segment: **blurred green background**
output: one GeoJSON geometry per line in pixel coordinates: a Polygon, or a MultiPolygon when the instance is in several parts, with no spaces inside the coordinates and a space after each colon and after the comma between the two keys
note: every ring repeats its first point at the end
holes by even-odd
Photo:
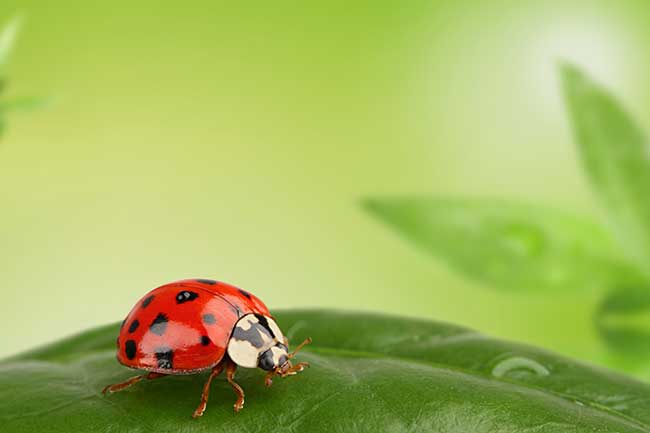
{"type": "Polygon", "coordinates": [[[617,94],[638,120],[650,115],[650,26],[650,6],[645,1],[331,1],[326,3],[190,1],[172,6],[153,1],[92,3],[66,0],[56,2],[4,0],[0,6],[1,23],[20,13],[25,20],[10,63],[10,95],[28,94],[46,97],[51,102],[40,110],[13,115],[0,142],[0,196],[2,200],[0,283],[1,357],[85,328],[121,319],[144,292],[167,281],[190,277],[212,277],[252,290],[274,308],[306,306],[372,310],[432,318],[467,325],[496,336],[533,343],[579,358],[645,375],[649,373],[612,356],[599,339],[591,318],[603,293],[521,295],[492,289],[462,277],[418,251],[363,211],[358,202],[366,196],[427,195],[522,199],[601,219],[602,213],[580,167],[559,88],[557,59],[571,60],[617,94]]]}

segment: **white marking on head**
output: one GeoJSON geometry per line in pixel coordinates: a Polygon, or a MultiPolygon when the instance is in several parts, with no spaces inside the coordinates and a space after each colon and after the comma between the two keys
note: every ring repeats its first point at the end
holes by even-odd
{"type": "Polygon", "coordinates": [[[254,324],[259,323],[259,320],[254,315],[250,314],[245,316],[237,323],[237,327],[238,327],[245,331],[249,330],[253,325],[254,324]]]}
{"type": "Polygon", "coordinates": [[[256,368],[260,351],[259,349],[254,347],[249,341],[231,338],[228,345],[227,351],[229,356],[233,362],[242,367],[249,368],[256,368]]]}
{"type": "Polygon", "coordinates": [[[280,363],[282,356],[286,357],[288,354],[285,350],[277,346],[275,346],[270,349],[272,354],[273,363],[275,367],[276,367],[280,366],[281,362],[280,363]]]}
{"type": "Polygon", "coordinates": [[[260,320],[253,314],[248,314],[240,319],[235,326],[230,338],[227,349],[228,354],[232,361],[241,366],[247,368],[254,368],[258,366],[258,359],[261,354],[273,347],[283,340],[277,340],[276,332],[283,339],[281,332],[275,323],[270,318],[264,317],[269,322],[268,328],[263,325],[264,319],[260,320]]]}

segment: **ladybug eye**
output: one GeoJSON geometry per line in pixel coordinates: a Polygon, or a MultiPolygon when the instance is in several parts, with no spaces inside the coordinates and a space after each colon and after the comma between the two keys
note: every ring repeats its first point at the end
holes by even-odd
{"type": "Polygon", "coordinates": [[[273,355],[271,350],[270,349],[264,352],[259,356],[258,363],[259,368],[263,369],[264,370],[269,371],[273,370],[275,366],[273,360],[273,355]]]}

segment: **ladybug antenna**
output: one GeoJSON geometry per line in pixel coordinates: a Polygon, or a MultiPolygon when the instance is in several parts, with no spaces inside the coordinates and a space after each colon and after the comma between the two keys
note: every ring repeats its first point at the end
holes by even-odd
{"type": "Polygon", "coordinates": [[[288,359],[290,359],[294,357],[296,353],[300,351],[303,347],[313,342],[311,337],[309,337],[306,339],[301,343],[289,354],[288,355],[288,359]]]}

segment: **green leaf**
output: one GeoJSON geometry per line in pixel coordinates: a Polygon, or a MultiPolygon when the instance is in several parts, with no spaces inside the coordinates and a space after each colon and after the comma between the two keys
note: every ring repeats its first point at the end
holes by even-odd
{"type": "Polygon", "coordinates": [[[38,97],[19,97],[3,101],[0,101],[0,113],[4,113],[18,111],[29,111],[42,108],[44,106],[49,102],[46,98],[38,97]]]}
{"type": "Polygon", "coordinates": [[[500,288],[518,291],[555,291],[570,292],[609,286],[632,272],[621,262],[617,249],[606,232],[594,223],[553,210],[529,205],[498,200],[474,200],[422,198],[368,199],[364,205],[368,211],[392,227],[401,235],[423,250],[443,259],[456,270],[477,280],[500,288]]]}
{"type": "Polygon", "coordinates": [[[234,394],[221,376],[214,382],[207,410],[200,420],[189,418],[197,404],[206,374],[170,377],[140,383],[125,391],[108,396],[100,394],[104,385],[129,378],[134,372],[118,365],[114,357],[114,340],[120,327],[116,324],[90,331],[0,363],[0,424],[5,431],[24,432],[206,432],[420,432],[564,432],[650,432],[650,409],[647,404],[650,386],[615,373],[584,365],[539,349],[487,338],[473,331],[447,324],[369,314],[322,311],[288,311],[277,314],[278,321],[294,343],[310,335],[315,340],[298,358],[311,362],[311,368],[291,378],[276,379],[272,388],[265,389],[261,370],[241,370],[236,378],[246,391],[246,406],[240,414],[233,414],[234,394]]]}
{"type": "Polygon", "coordinates": [[[13,17],[0,33],[0,75],[3,73],[16,40],[21,26],[22,20],[20,17],[13,17]]]}
{"type": "Polygon", "coordinates": [[[596,326],[602,339],[610,349],[631,359],[635,359],[647,364],[647,359],[650,354],[650,289],[647,284],[640,284],[620,287],[610,292],[602,301],[595,315],[596,326]]]}
{"type": "Polygon", "coordinates": [[[0,139],[7,128],[7,122],[6,118],[9,113],[20,111],[29,111],[41,108],[47,104],[49,101],[43,98],[31,97],[24,97],[20,98],[16,98],[4,101],[0,101],[0,139]]]}
{"type": "Polygon", "coordinates": [[[610,214],[613,229],[625,253],[646,273],[650,273],[650,180],[650,163],[647,144],[642,132],[631,117],[611,94],[573,66],[565,65],[561,70],[564,92],[576,139],[584,167],[596,190],[610,214]]]}

